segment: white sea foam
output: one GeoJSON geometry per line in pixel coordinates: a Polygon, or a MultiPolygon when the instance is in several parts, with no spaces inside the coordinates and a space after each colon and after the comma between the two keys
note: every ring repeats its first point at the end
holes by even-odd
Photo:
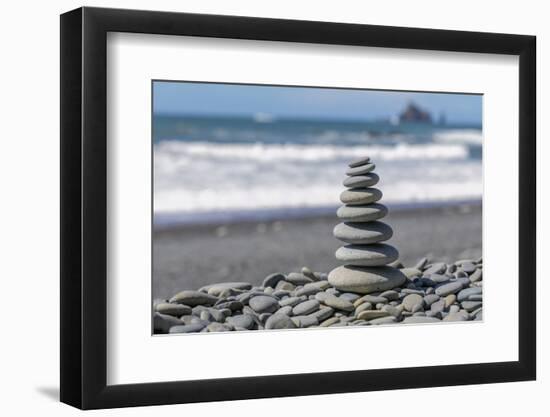
{"type": "Polygon", "coordinates": [[[468,159],[468,147],[463,144],[401,144],[394,146],[352,146],[280,144],[218,144],[202,142],[186,142],[166,141],[155,145],[154,162],[154,174],[155,186],[154,199],[155,213],[204,213],[228,210],[232,211],[262,209],[307,208],[337,205],[347,162],[368,153],[377,165],[376,172],[382,177],[378,187],[384,192],[384,203],[429,202],[480,198],[482,190],[480,161],[468,159]]]}
{"type": "Polygon", "coordinates": [[[452,144],[459,144],[482,145],[482,131],[474,129],[458,129],[456,130],[451,130],[445,131],[435,132],[433,136],[434,140],[437,142],[452,144]]]}

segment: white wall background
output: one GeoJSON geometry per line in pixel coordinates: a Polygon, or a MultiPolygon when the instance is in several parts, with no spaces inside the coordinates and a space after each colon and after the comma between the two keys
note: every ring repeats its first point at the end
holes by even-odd
{"type": "MultiPolygon", "coordinates": [[[[58,220],[59,200],[59,14],[82,5],[79,1],[61,0],[54,2],[8,2],[2,6],[0,79],[3,83],[0,91],[1,139],[0,181],[2,196],[0,207],[0,256],[2,339],[0,346],[0,410],[6,415],[25,415],[35,412],[44,415],[74,415],[77,411],[58,402],[58,382],[59,224],[58,220]]],[[[548,407],[544,397],[550,390],[550,368],[545,352],[549,351],[549,309],[543,309],[542,302],[550,290],[543,258],[550,249],[550,220],[540,214],[550,211],[550,193],[542,189],[550,175],[550,164],[541,164],[550,155],[550,148],[543,138],[549,134],[549,124],[543,118],[550,95],[550,84],[544,75],[550,73],[550,29],[544,2],[532,0],[518,2],[465,0],[459,2],[423,1],[338,1],[228,0],[149,1],[145,0],[103,1],[88,0],[85,5],[204,13],[227,14],[436,28],[532,34],[538,36],[538,89],[539,236],[538,381],[534,382],[430,389],[201,404],[102,411],[93,414],[143,416],[161,412],[195,415],[297,415],[310,412],[320,416],[344,413],[375,415],[394,413],[415,417],[442,413],[447,416],[480,415],[542,415],[548,407]]]]}

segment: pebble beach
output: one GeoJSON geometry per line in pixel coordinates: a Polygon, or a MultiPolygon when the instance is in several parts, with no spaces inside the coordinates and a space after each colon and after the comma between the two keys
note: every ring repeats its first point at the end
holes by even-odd
{"type": "Polygon", "coordinates": [[[339,197],[343,205],[335,212],[339,222],[333,229],[333,236],[345,244],[335,251],[336,260],[343,264],[326,272],[314,272],[308,267],[303,267],[299,272],[273,273],[265,277],[259,285],[244,281],[220,282],[203,286],[195,290],[183,290],[165,299],[156,299],[153,304],[153,327],[155,333],[187,333],[285,329],[427,323],[482,320],[483,308],[483,269],[482,258],[461,259],[450,263],[433,261],[426,256],[408,268],[403,265],[397,248],[388,243],[394,234],[392,227],[384,221],[389,209],[381,203],[382,192],[375,187],[380,178],[374,171],[376,165],[366,156],[349,163],[343,183],[346,188],[339,197]]]}
{"type": "Polygon", "coordinates": [[[481,258],[459,260],[453,263],[431,262],[425,257],[413,266],[405,267],[398,262],[391,264],[407,278],[401,286],[383,291],[377,291],[363,295],[351,292],[340,291],[329,283],[327,273],[313,272],[306,267],[297,272],[271,274],[264,279],[261,285],[255,286],[246,282],[227,282],[208,285],[195,290],[184,290],[167,299],[154,299],[154,334],[312,328],[326,327],[392,325],[483,320],[483,266],[481,258]]]}

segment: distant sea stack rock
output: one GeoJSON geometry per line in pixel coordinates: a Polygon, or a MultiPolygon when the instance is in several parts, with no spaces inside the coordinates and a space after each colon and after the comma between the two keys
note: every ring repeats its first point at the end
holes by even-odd
{"type": "Polygon", "coordinates": [[[334,237],[348,244],[336,250],[336,258],[345,264],[329,272],[328,282],[339,290],[363,294],[388,290],[401,286],[407,279],[405,275],[397,269],[387,265],[398,259],[399,255],[397,249],[386,243],[382,243],[392,238],[393,232],[390,226],[380,221],[388,212],[387,207],[377,202],[382,198],[382,191],[371,187],[378,182],[379,177],[373,172],[375,165],[368,156],[351,162],[346,172],[348,176],[343,183],[347,188],[340,196],[343,206],[338,209],[337,216],[343,221],[334,228],[334,237]]]}
{"type": "Polygon", "coordinates": [[[415,103],[410,103],[406,108],[399,116],[399,122],[413,122],[428,123],[432,123],[432,119],[431,114],[421,109],[415,103]]]}

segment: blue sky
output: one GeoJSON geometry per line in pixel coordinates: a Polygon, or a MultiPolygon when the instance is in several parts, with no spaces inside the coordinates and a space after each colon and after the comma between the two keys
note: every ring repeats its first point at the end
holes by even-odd
{"type": "Polygon", "coordinates": [[[153,93],[155,114],[183,114],[202,115],[249,116],[259,113],[266,113],[277,117],[351,119],[368,120],[386,118],[399,113],[410,101],[431,112],[436,119],[443,112],[449,123],[468,123],[481,124],[482,112],[482,96],[478,95],[398,92],[386,91],[329,89],[294,87],[273,87],[267,86],[174,82],[154,82],[153,93]]]}

